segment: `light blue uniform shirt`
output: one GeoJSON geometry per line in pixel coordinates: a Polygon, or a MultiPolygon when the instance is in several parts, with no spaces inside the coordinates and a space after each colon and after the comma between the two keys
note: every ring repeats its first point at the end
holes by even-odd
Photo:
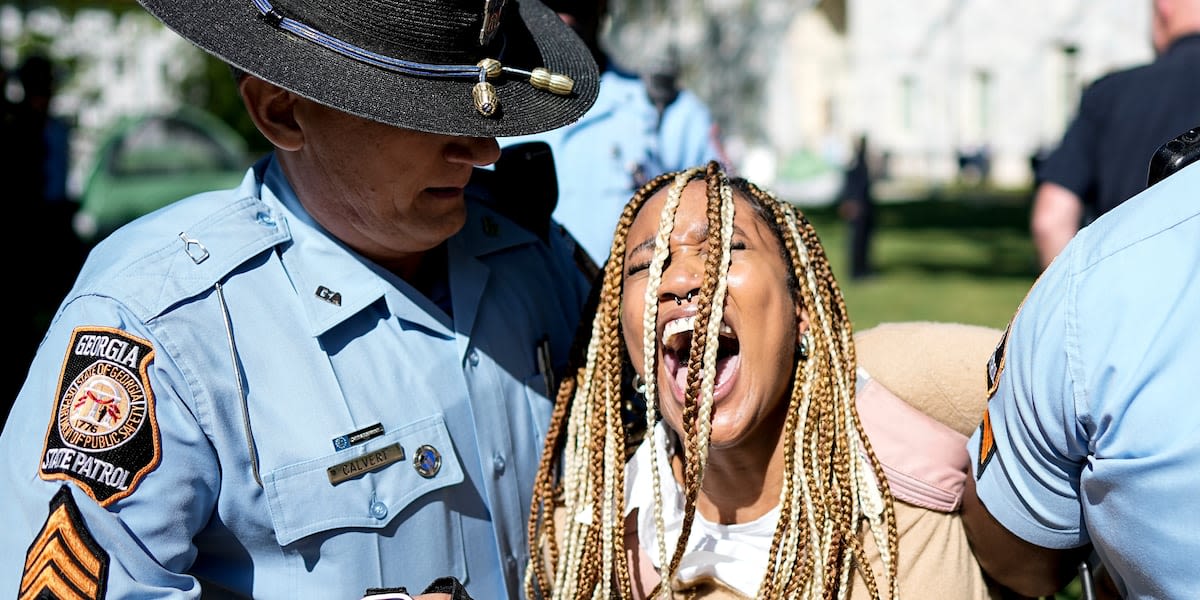
{"type": "MultiPolygon", "coordinates": [[[[0,487],[6,514],[0,532],[0,595],[16,597],[27,550],[44,525],[51,499],[67,480],[86,531],[108,555],[107,598],[230,595],[259,598],[359,598],[370,587],[405,585],[415,594],[439,576],[456,575],[477,599],[519,597],[528,556],[526,530],[532,488],[553,403],[535,349],[546,339],[553,364],[563,368],[587,290],[568,237],[553,234],[548,245],[470,198],[466,227],[447,242],[452,318],[416,290],[334,241],[305,215],[277,165],[268,157],[253,168],[239,188],[190,197],[134,222],[97,246],[46,335],[0,441],[0,487]],[[60,465],[58,480],[40,476],[48,461],[44,448],[60,431],[61,374],[84,343],[70,344],[76,326],[144,343],[154,351],[145,371],[154,406],[140,417],[144,441],[155,426],[158,463],[142,476],[60,465]],[[334,439],[379,423],[383,433],[338,450],[334,439]],[[328,472],[361,468],[367,471],[334,485],[328,472]],[[123,490],[89,499],[88,487],[102,489],[101,479],[123,490]],[[262,484],[256,483],[251,444],[262,484]],[[423,475],[413,459],[426,459],[423,475]]],[[[109,465],[139,461],[118,454],[105,455],[109,465]]]]}
{"type": "Polygon", "coordinates": [[[640,78],[610,68],[601,75],[598,98],[592,108],[575,124],[540,134],[500,139],[502,147],[529,141],[545,141],[550,147],[554,158],[559,194],[553,217],[569,231],[597,264],[603,264],[609,254],[616,225],[625,206],[639,186],[634,173],[640,171],[647,180],[664,172],[686,169],[720,159],[719,150],[714,142],[710,112],[695,94],[683,89],[667,108],[659,127],[657,110],[650,100],[640,78]]]}
{"type": "Polygon", "coordinates": [[[995,391],[987,406],[996,450],[980,464],[982,426],[969,441],[980,499],[1003,526],[1027,541],[1048,548],[1078,547],[1089,542],[1129,598],[1193,598],[1200,592],[1200,384],[1200,164],[1190,166],[1116,208],[1082,230],[1038,280],[1011,324],[995,391]]]}

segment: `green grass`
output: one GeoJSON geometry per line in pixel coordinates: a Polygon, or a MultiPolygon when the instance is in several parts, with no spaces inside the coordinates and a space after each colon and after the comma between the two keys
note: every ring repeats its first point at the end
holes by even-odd
{"type": "Polygon", "coordinates": [[[848,271],[848,225],[839,219],[833,207],[810,207],[803,209],[819,234],[841,285],[855,329],[860,331],[882,322],[913,320],[951,321],[1004,328],[1036,278],[1036,260],[1028,229],[1029,202],[1026,193],[965,192],[883,202],[877,206],[877,225],[870,255],[877,275],[864,281],[851,280],[848,271]]]}

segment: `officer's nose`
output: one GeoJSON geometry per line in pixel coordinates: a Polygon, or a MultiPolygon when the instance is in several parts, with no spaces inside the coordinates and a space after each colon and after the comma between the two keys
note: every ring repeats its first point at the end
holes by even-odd
{"type": "Polygon", "coordinates": [[[444,156],[448,162],[468,164],[474,167],[488,165],[497,161],[500,155],[500,148],[496,139],[491,137],[471,137],[462,136],[453,138],[446,147],[444,156]]]}

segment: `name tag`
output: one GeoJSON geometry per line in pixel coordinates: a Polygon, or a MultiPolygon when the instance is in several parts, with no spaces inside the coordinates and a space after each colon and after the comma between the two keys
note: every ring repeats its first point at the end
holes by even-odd
{"type": "Polygon", "coordinates": [[[347,480],[381,468],[404,459],[405,455],[403,448],[397,443],[328,468],[327,472],[331,485],[336,485],[347,480]]]}

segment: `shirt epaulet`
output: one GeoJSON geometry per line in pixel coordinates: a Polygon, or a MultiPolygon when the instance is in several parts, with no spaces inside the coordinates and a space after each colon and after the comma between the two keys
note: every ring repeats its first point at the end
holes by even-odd
{"type": "Polygon", "coordinates": [[[99,257],[81,274],[77,292],[105,295],[121,301],[143,319],[149,320],[180,301],[204,292],[251,258],[290,238],[289,230],[279,215],[253,194],[235,194],[227,190],[200,194],[181,200],[166,210],[128,226],[103,241],[94,253],[99,257]],[[178,231],[174,237],[157,232],[178,231]]]}

